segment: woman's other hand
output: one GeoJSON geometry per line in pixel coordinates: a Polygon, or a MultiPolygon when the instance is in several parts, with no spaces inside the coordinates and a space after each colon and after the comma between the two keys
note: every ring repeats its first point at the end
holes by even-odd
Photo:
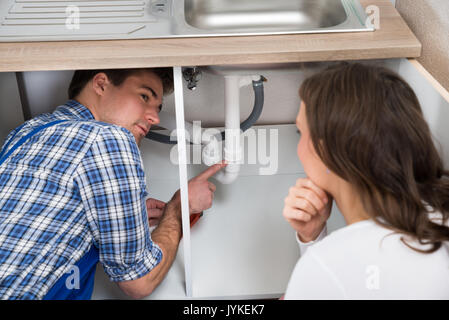
{"type": "Polygon", "coordinates": [[[297,180],[296,185],[290,188],[288,196],[285,199],[285,204],[283,212],[284,217],[297,232],[300,240],[305,243],[315,240],[319,235],[323,229],[330,215],[332,207],[333,198],[324,191],[318,187],[308,178],[301,178],[297,180]]]}

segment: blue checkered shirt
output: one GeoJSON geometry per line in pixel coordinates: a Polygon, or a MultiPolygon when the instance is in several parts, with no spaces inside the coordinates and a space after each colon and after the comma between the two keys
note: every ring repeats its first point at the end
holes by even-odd
{"type": "Polygon", "coordinates": [[[60,119],[69,120],[47,128],[34,135],[8,157],[0,167],[0,299],[42,299],[58,279],[63,275],[95,245],[99,251],[99,259],[111,281],[135,280],[150,272],[161,260],[162,251],[151,239],[145,200],[147,193],[141,156],[134,137],[128,130],[114,125],[96,121],[88,109],[74,100],[70,100],[50,114],[43,114],[27,122],[10,133],[5,143],[12,139],[11,148],[15,142],[38,126],[60,119]]]}

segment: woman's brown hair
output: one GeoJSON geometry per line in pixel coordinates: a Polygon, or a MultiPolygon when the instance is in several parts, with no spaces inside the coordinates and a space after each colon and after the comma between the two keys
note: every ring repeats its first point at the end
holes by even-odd
{"type": "Polygon", "coordinates": [[[431,253],[439,249],[444,241],[449,241],[449,228],[446,223],[449,217],[449,171],[445,170],[440,156],[434,144],[429,127],[425,120],[418,100],[413,90],[400,76],[385,68],[357,63],[339,63],[306,79],[300,87],[300,96],[306,106],[306,116],[313,145],[318,155],[329,169],[355,187],[359,193],[365,209],[376,222],[383,226],[416,239],[422,244],[431,245],[427,251],[412,247],[402,236],[401,241],[418,252],[431,253]]]}

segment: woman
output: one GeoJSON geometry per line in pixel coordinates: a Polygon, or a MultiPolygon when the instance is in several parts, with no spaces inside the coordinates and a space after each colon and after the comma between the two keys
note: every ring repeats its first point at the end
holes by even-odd
{"type": "Polygon", "coordinates": [[[442,161],[433,143],[430,130],[424,119],[417,97],[407,83],[393,72],[383,68],[359,64],[342,63],[331,67],[305,80],[300,89],[301,104],[296,124],[301,134],[297,152],[307,175],[306,179],[298,179],[286,198],[283,215],[296,231],[302,256],[295,267],[286,291],[285,299],[449,299],[449,172],[444,170],[442,161]],[[326,224],[334,200],[348,225],[326,236],[326,224]]]}

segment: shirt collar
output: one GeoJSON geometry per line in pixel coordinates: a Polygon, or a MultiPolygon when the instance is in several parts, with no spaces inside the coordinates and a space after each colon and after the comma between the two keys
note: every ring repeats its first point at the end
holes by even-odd
{"type": "Polygon", "coordinates": [[[87,120],[95,120],[94,116],[88,108],[77,101],[72,99],[72,100],[67,101],[64,105],[58,106],[57,111],[62,113],[66,116],[73,118],[87,120]]]}

